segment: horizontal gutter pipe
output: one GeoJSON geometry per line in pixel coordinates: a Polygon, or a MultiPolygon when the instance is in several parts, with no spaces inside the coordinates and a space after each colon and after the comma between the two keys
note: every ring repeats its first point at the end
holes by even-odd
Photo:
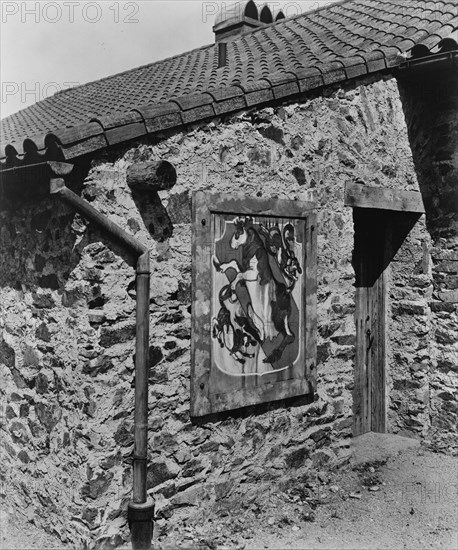
{"type": "Polygon", "coordinates": [[[118,242],[122,244],[128,249],[135,253],[137,257],[149,251],[148,249],[116,224],[99,212],[86,201],[66,187],[63,179],[59,178],[55,179],[51,179],[50,189],[50,193],[56,196],[73,207],[78,212],[90,221],[94,223],[111,235],[118,242]]]}
{"type": "Polygon", "coordinates": [[[137,258],[136,275],[136,345],[135,368],[135,399],[133,477],[133,498],[128,510],[131,533],[132,549],[137,550],[150,550],[152,537],[154,506],[153,501],[148,501],[146,480],[147,476],[147,439],[148,417],[149,317],[150,279],[149,250],[117,225],[104,216],[83,199],[67,188],[62,178],[50,178],[50,194],[68,204],[88,220],[94,223],[111,235],[115,241],[120,243],[133,252],[137,258]]]}
{"type": "Polygon", "coordinates": [[[407,71],[424,71],[431,70],[457,67],[458,59],[458,51],[451,51],[444,53],[414,59],[410,59],[400,65],[396,69],[396,71],[402,74],[407,71]]]}

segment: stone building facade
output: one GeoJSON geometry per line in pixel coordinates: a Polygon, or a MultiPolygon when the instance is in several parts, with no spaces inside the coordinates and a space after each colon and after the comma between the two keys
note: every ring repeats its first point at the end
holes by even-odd
{"type": "MultiPolygon", "coordinates": [[[[386,70],[330,84],[302,94],[270,100],[175,127],[73,157],[75,167],[66,185],[151,250],[148,492],[156,501],[156,528],[164,534],[197,505],[221,505],[243,499],[264,485],[343,464],[350,460],[355,384],[355,267],[353,261],[355,234],[353,209],[344,204],[346,184],[422,193],[426,213],[415,222],[387,269],[387,431],[420,439],[432,449],[455,454],[457,416],[458,244],[456,229],[457,114],[456,75],[446,66],[439,77],[449,81],[446,100],[438,102],[429,94],[421,95],[409,76],[386,70]],[[198,422],[189,416],[190,376],[192,232],[191,195],[198,190],[262,197],[316,201],[318,218],[317,303],[317,390],[311,403],[296,399],[254,407],[198,422]],[[157,234],[161,223],[154,203],[135,203],[125,177],[132,164],[165,159],[177,169],[177,184],[159,194],[173,225],[172,235],[157,234]],[[431,179],[438,188],[431,192],[431,179]]],[[[7,496],[17,508],[66,542],[110,547],[127,540],[126,508],[132,486],[135,308],[135,276],[126,252],[68,207],[51,198],[8,204],[0,212],[0,361],[3,405],[2,436],[7,496]]],[[[414,78],[425,79],[420,69],[414,78]]]]}

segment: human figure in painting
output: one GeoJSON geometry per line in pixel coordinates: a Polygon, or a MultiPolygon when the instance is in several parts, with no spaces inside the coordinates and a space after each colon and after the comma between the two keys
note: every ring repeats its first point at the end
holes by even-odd
{"type": "MultiPolygon", "coordinates": [[[[231,248],[235,250],[241,249],[241,261],[232,260],[226,263],[220,263],[215,256],[212,262],[218,271],[226,273],[228,269],[233,269],[236,275],[227,287],[222,288],[219,296],[221,308],[218,316],[214,321],[214,335],[224,333],[224,329],[218,332],[218,327],[228,326],[223,322],[228,318],[229,305],[238,285],[245,285],[250,299],[241,315],[234,314],[231,318],[249,338],[245,340],[238,336],[238,340],[232,338],[235,347],[232,351],[234,357],[243,353],[242,348],[249,340],[263,344],[268,340],[272,340],[280,334],[282,338],[278,344],[262,362],[272,364],[281,358],[285,348],[295,340],[295,335],[290,326],[290,320],[292,300],[291,293],[302,270],[293,250],[294,236],[294,227],[290,224],[285,225],[282,232],[277,225],[266,227],[261,224],[256,228],[251,217],[236,217],[233,222],[235,229],[230,241],[231,248]],[[272,258],[276,261],[277,269],[273,269],[272,258]]],[[[234,329],[234,322],[231,323],[234,337],[238,329],[234,329]]]]}
{"type": "Polygon", "coordinates": [[[214,338],[217,338],[221,347],[225,347],[233,358],[242,365],[246,363],[246,358],[253,358],[255,354],[249,352],[249,347],[260,343],[258,331],[249,318],[245,315],[232,287],[229,283],[220,289],[219,296],[220,309],[217,317],[213,319],[212,333],[214,338]]]}
{"type": "Polygon", "coordinates": [[[276,225],[267,228],[262,224],[259,225],[259,233],[265,237],[266,244],[266,248],[270,255],[275,258],[281,271],[285,278],[286,285],[289,292],[292,291],[298,278],[298,274],[303,274],[298,260],[294,252],[295,234],[293,225],[289,223],[284,226],[283,231],[276,225]]]}

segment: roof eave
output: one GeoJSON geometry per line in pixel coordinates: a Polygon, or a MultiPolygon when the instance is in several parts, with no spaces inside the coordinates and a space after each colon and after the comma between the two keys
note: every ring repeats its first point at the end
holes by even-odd
{"type": "MultiPolygon", "coordinates": [[[[207,122],[217,117],[231,115],[249,109],[300,97],[312,92],[353,80],[370,76],[391,74],[397,78],[427,71],[452,70],[458,66],[458,51],[450,51],[421,58],[406,60],[397,53],[388,57],[381,52],[374,56],[374,52],[369,56],[358,56],[352,59],[352,63],[335,63],[331,66],[313,67],[280,81],[262,79],[255,86],[245,87],[240,85],[208,91],[201,94],[184,96],[163,104],[142,106],[128,113],[115,118],[103,118],[64,131],[51,134],[54,153],[50,155],[46,147],[36,148],[43,156],[43,160],[72,160],[103,151],[108,148],[143,138],[180,130],[193,124],[207,122]]],[[[20,145],[10,146],[7,162],[1,162],[0,170],[13,166],[26,165],[30,163],[22,152],[20,145]]],[[[34,154],[35,162],[41,157],[34,154]]]]}

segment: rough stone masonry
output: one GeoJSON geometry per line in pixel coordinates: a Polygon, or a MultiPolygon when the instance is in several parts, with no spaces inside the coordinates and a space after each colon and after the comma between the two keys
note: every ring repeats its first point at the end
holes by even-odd
{"type": "MultiPolygon", "coordinates": [[[[219,502],[250,483],[271,483],[304,471],[329,467],[348,460],[352,421],[352,395],[355,346],[353,244],[354,234],[352,210],[343,206],[343,190],[347,181],[396,189],[419,190],[397,83],[390,79],[349,85],[297,103],[251,111],[188,128],[151,143],[144,142],[91,158],[86,177],[76,184],[84,198],[152,250],[149,434],[150,440],[149,492],[157,501],[157,526],[164,531],[201,501],[219,502]],[[262,412],[247,411],[201,425],[190,421],[191,216],[189,195],[196,190],[278,198],[316,200],[318,207],[318,389],[313,404],[264,407],[262,412]],[[157,237],[153,207],[145,203],[140,211],[126,182],[127,168],[135,162],[167,160],[177,169],[177,185],[160,193],[173,225],[173,235],[157,237]]],[[[0,213],[0,352],[4,481],[7,500],[34,522],[75,546],[118,545],[127,540],[126,509],[130,496],[133,440],[134,273],[125,254],[63,205],[48,200],[0,213]]],[[[428,230],[422,217],[397,254],[390,273],[389,336],[389,431],[426,440],[433,448],[456,452],[456,405],[457,368],[452,349],[456,345],[457,311],[456,283],[458,244],[448,240],[446,249],[428,230]],[[442,302],[437,295],[437,278],[447,295],[442,302]]]]}

